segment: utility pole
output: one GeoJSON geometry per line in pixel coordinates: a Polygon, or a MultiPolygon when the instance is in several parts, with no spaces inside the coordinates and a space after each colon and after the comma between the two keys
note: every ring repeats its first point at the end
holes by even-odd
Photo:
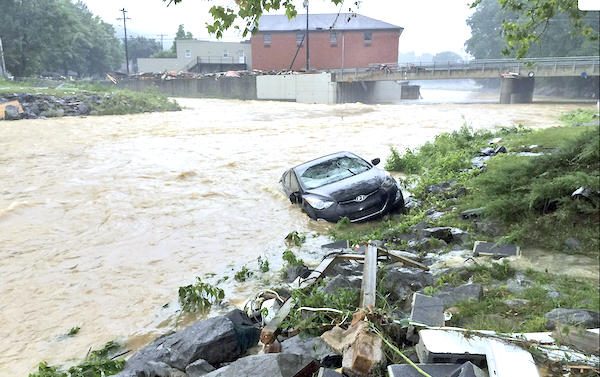
{"type": "Polygon", "coordinates": [[[308,72],[310,68],[309,67],[310,58],[309,57],[309,0],[304,0],[304,5],[306,8],[306,37],[305,35],[306,43],[306,72],[308,72]]]}
{"type": "Polygon", "coordinates": [[[164,49],[163,42],[163,38],[168,35],[164,34],[158,34],[157,36],[161,37],[160,38],[161,47],[161,51],[165,50],[164,49]]]}
{"type": "Polygon", "coordinates": [[[4,56],[2,41],[1,36],[0,39],[0,76],[7,76],[5,63],[4,56]]]}
{"type": "Polygon", "coordinates": [[[127,74],[128,76],[130,72],[129,69],[129,63],[128,46],[127,33],[126,24],[126,20],[131,19],[126,17],[127,12],[124,7],[123,9],[119,10],[123,13],[123,18],[117,18],[117,20],[123,20],[124,34],[125,51],[126,55],[126,68],[127,74]]]}

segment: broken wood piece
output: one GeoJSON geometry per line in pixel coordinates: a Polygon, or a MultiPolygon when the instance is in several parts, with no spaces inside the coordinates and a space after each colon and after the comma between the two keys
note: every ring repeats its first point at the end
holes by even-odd
{"type": "Polygon", "coordinates": [[[289,298],[281,307],[277,313],[274,317],[268,324],[264,326],[261,332],[260,339],[263,344],[267,345],[273,343],[276,339],[279,332],[279,327],[284,320],[288,315],[292,308],[296,303],[293,298],[289,298]]]}
{"type": "Polygon", "coordinates": [[[385,248],[379,248],[380,251],[390,256],[390,258],[396,261],[398,261],[402,263],[407,266],[421,269],[425,271],[429,271],[429,267],[421,263],[401,255],[396,252],[396,251],[384,249],[385,248]]]}
{"type": "Polygon", "coordinates": [[[380,337],[370,332],[360,332],[352,345],[344,351],[342,365],[344,371],[351,371],[352,375],[367,376],[378,365],[383,362],[384,358],[383,351],[383,344],[380,337]]]}
{"type": "Polygon", "coordinates": [[[521,252],[520,247],[516,245],[508,244],[501,245],[493,242],[475,241],[473,249],[473,255],[477,256],[509,257],[512,256],[521,257],[521,252]]]}
{"type": "Polygon", "coordinates": [[[320,280],[329,269],[333,267],[335,261],[338,256],[336,255],[332,255],[322,260],[322,261],[316,269],[311,272],[309,276],[303,279],[299,277],[292,283],[292,287],[300,289],[304,289],[310,286],[320,280]]]}
{"type": "Polygon", "coordinates": [[[359,333],[363,332],[368,330],[368,323],[364,321],[360,321],[345,330],[337,326],[328,331],[324,332],[321,336],[321,339],[326,343],[334,350],[338,353],[342,354],[344,350],[350,346],[356,339],[359,333]]]}
{"type": "Polygon", "coordinates": [[[361,289],[361,293],[360,308],[374,308],[376,300],[376,287],[377,265],[377,255],[378,251],[376,247],[372,245],[369,245],[365,253],[363,273],[361,289]]]}
{"type": "Polygon", "coordinates": [[[596,355],[600,355],[600,334],[597,332],[583,328],[564,326],[558,326],[551,335],[559,344],[563,345],[572,346],[579,350],[587,353],[591,353],[596,355]]]}

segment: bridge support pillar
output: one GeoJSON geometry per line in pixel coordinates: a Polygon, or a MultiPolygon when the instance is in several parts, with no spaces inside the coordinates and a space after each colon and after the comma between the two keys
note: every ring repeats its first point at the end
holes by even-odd
{"type": "Polygon", "coordinates": [[[501,77],[500,100],[500,104],[530,103],[532,102],[535,80],[533,76],[530,77],[514,76],[501,77]]]}

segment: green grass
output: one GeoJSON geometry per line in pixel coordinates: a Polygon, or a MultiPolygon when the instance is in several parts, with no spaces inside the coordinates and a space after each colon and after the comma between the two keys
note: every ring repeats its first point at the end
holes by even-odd
{"type": "Polygon", "coordinates": [[[500,332],[531,332],[546,331],[544,314],[555,308],[572,308],[597,310],[600,305],[600,296],[597,285],[597,281],[569,277],[530,270],[525,271],[526,278],[532,281],[532,285],[519,293],[512,293],[504,285],[505,280],[510,277],[510,272],[507,276],[503,271],[514,271],[510,266],[504,267],[496,265],[486,267],[480,266],[470,270],[473,274],[473,281],[483,283],[488,287],[481,302],[470,301],[457,304],[458,311],[449,324],[470,329],[489,330],[500,332]],[[523,299],[529,301],[525,306],[512,308],[505,302],[511,299],[523,299]],[[551,290],[559,293],[557,298],[552,298],[547,294],[551,290]]]}
{"type": "MultiPolygon", "coordinates": [[[[407,177],[413,196],[423,202],[421,208],[404,215],[395,215],[369,225],[339,224],[330,231],[334,238],[362,242],[372,239],[390,240],[407,231],[410,226],[426,219],[424,209],[432,208],[449,211],[447,215],[431,224],[454,226],[468,230],[475,239],[493,241],[518,243],[522,246],[532,246],[560,252],[565,250],[565,240],[575,237],[581,244],[581,248],[573,252],[596,255],[599,249],[600,213],[598,201],[573,201],[570,194],[582,185],[596,192],[600,189],[600,132],[598,127],[583,127],[565,126],[532,131],[521,126],[495,132],[477,131],[464,127],[457,131],[440,135],[417,150],[409,150],[401,154],[393,149],[385,167],[391,170],[401,170],[411,174],[407,177]],[[523,146],[538,145],[546,154],[536,157],[500,154],[490,159],[483,171],[471,168],[471,159],[495,137],[501,137],[509,152],[521,151],[523,146]],[[458,215],[461,210],[484,207],[484,218],[497,222],[507,231],[502,238],[475,232],[473,221],[462,221],[458,215]],[[465,195],[434,194],[427,192],[427,186],[454,180],[453,191],[463,190],[465,195]]],[[[593,111],[580,110],[563,115],[562,119],[569,125],[593,120],[593,111]]]]}

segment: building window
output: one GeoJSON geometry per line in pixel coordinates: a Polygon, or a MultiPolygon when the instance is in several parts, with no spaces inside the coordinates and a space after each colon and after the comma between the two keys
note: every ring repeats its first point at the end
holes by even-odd
{"type": "Polygon", "coordinates": [[[296,44],[297,46],[301,46],[303,44],[304,38],[304,32],[300,32],[300,31],[296,33],[296,44]]]}
{"type": "Polygon", "coordinates": [[[191,50],[187,49],[185,51],[185,57],[187,58],[191,58],[191,50]]]}
{"type": "Polygon", "coordinates": [[[366,46],[370,46],[372,42],[372,32],[368,31],[364,32],[364,45],[366,46]]]}
{"type": "Polygon", "coordinates": [[[263,34],[263,41],[264,47],[270,47],[272,42],[272,37],[270,33],[267,33],[263,34]]]}
{"type": "Polygon", "coordinates": [[[223,57],[229,57],[229,54],[227,50],[224,50],[223,57]]]}
{"type": "Polygon", "coordinates": [[[330,34],[330,45],[333,47],[337,46],[337,33],[335,31],[331,31],[330,34]]]}

